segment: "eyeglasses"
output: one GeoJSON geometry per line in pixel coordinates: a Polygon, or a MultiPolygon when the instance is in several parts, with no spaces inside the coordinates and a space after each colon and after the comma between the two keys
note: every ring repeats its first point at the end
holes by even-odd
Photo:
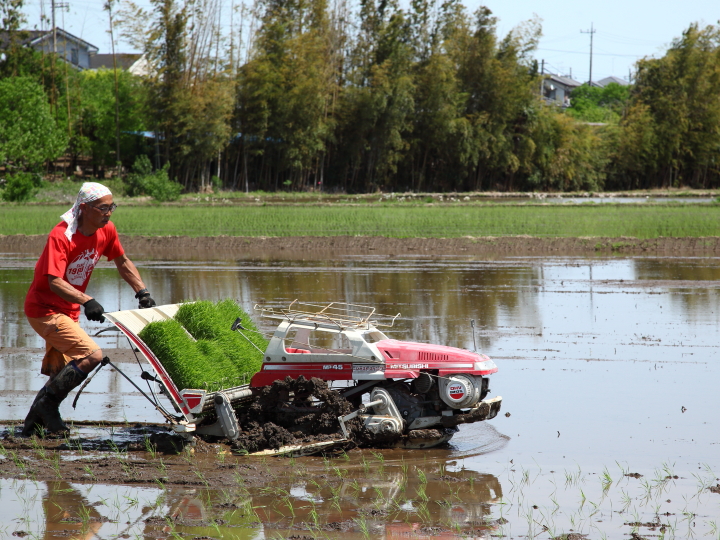
{"type": "Polygon", "coordinates": [[[117,207],[117,205],[113,203],[114,204],[108,205],[96,206],[85,203],[89,206],[101,212],[101,213],[106,215],[111,213],[115,211],[117,207]]]}

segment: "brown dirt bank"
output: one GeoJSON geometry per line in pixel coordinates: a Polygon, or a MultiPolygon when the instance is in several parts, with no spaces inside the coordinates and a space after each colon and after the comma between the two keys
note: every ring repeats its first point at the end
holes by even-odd
{"type": "MultiPolygon", "coordinates": [[[[424,256],[508,255],[535,255],[539,254],[562,255],[602,254],[613,253],[659,255],[712,255],[720,253],[720,237],[700,237],[640,239],[628,237],[544,238],[525,236],[506,237],[420,238],[353,237],[345,236],[315,237],[192,237],[180,236],[158,237],[121,235],[122,244],[133,259],[196,260],[280,259],[323,259],[357,255],[424,256]]],[[[43,250],[46,235],[0,235],[0,253],[17,253],[35,256],[43,250]]]]}

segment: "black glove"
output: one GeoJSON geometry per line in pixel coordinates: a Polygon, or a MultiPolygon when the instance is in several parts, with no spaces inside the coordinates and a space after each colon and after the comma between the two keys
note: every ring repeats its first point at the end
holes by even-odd
{"type": "Polygon", "coordinates": [[[135,298],[139,300],[138,308],[141,309],[150,308],[156,305],[155,301],[151,298],[150,294],[147,289],[142,289],[135,294],[135,298]]]}
{"type": "Polygon", "coordinates": [[[85,315],[88,320],[95,321],[102,323],[105,322],[105,318],[103,316],[104,309],[102,305],[93,298],[84,303],[83,306],[85,310],[85,315]]]}

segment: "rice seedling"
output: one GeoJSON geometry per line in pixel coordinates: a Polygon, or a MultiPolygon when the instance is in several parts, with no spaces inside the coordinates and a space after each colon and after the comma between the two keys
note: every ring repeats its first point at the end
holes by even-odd
{"type": "Polygon", "coordinates": [[[643,479],[640,483],[640,487],[642,488],[643,492],[643,500],[644,498],[646,503],[650,501],[651,498],[652,500],[652,487],[648,481],[643,479]]]}
{"type": "Polygon", "coordinates": [[[83,468],[85,472],[92,480],[96,481],[97,479],[93,470],[89,463],[83,466],[83,468]]]}
{"type": "Polygon", "coordinates": [[[9,457],[18,469],[25,470],[27,466],[23,458],[18,455],[18,453],[13,450],[7,450],[7,457],[9,457]]]}
{"type": "MultiPolygon", "coordinates": [[[[713,205],[610,205],[546,206],[495,204],[475,204],[458,207],[440,205],[394,206],[392,212],[387,212],[387,204],[363,206],[297,206],[290,212],[282,206],[244,207],[241,213],[234,207],[214,206],[210,215],[206,206],[156,206],[151,213],[141,206],[126,206],[112,218],[119,228],[127,235],[262,236],[299,236],[356,235],[402,237],[443,237],[525,235],[542,236],[601,236],[651,238],[662,236],[720,236],[720,207],[713,205]],[[187,223],[194,223],[189,230],[187,223]]],[[[5,205],[0,213],[0,229],[5,234],[46,234],[55,224],[54,212],[48,212],[46,206],[26,205],[5,205]]]]}
{"type": "Polygon", "coordinates": [[[417,469],[418,478],[419,478],[421,484],[426,484],[427,482],[427,478],[425,474],[421,469],[417,469]]]}
{"type": "Polygon", "coordinates": [[[226,300],[216,303],[204,301],[183,304],[173,320],[151,323],[142,330],[139,335],[161,361],[178,388],[195,388],[213,391],[240,385],[259,369],[262,361],[262,355],[257,348],[264,350],[268,343],[258,332],[250,317],[233,300],[226,300]],[[241,318],[247,331],[243,332],[247,339],[230,329],[236,318],[241,318]]]}
{"type": "Polygon", "coordinates": [[[60,465],[60,453],[54,452],[52,457],[49,459],[49,463],[56,477],[60,480],[62,480],[62,473],[60,465]]]}
{"type": "Polygon", "coordinates": [[[427,523],[431,523],[431,515],[429,510],[427,506],[427,500],[426,500],[419,504],[418,504],[415,510],[416,515],[420,518],[422,522],[427,523]]]}
{"type": "Polygon", "coordinates": [[[146,450],[150,455],[151,459],[156,459],[157,453],[157,449],[155,445],[151,443],[150,438],[146,436],[144,439],[144,445],[146,450]]]}
{"type": "Polygon", "coordinates": [[[632,503],[632,499],[628,492],[623,489],[621,491],[621,500],[623,504],[623,506],[621,512],[625,512],[629,507],[632,503]]]}
{"type": "Polygon", "coordinates": [[[167,468],[165,462],[161,459],[163,458],[159,458],[155,465],[156,469],[164,476],[168,475],[167,474],[167,468]]]}
{"type": "Polygon", "coordinates": [[[295,511],[294,506],[290,497],[289,496],[285,496],[282,500],[284,505],[288,508],[290,512],[292,517],[295,518],[295,511]]]}
{"type": "Polygon", "coordinates": [[[240,308],[237,303],[230,299],[226,299],[215,304],[205,301],[185,304],[181,306],[175,318],[181,323],[196,340],[205,340],[217,342],[225,355],[244,373],[254,373],[259,369],[262,362],[262,354],[253,345],[262,350],[266,348],[268,342],[260,333],[249,315],[240,308]],[[241,318],[244,329],[243,335],[230,329],[237,318],[241,318]]]}
{"type": "Polygon", "coordinates": [[[348,470],[346,469],[342,469],[336,466],[333,466],[332,469],[335,475],[339,478],[343,478],[348,475],[348,470]]]}
{"type": "Polygon", "coordinates": [[[309,516],[312,521],[312,526],[317,530],[321,529],[320,528],[319,521],[319,516],[317,512],[316,507],[314,502],[312,502],[312,506],[310,511],[309,512],[309,516]]]}
{"type": "Polygon", "coordinates": [[[529,470],[527,470],[521,467],[521,476],[520,487],[524,484],[529,484],[530,476],[529,470]]]}
{"type": "Polygon", "coordinates": [[[416,494],[417,498],[424,502],[428,502],[429,498],[426,492],[426,485],[424,484],[420,484],[416,489],[416,494]]]}
{"type": "Polygon", "coordinates": [[[613,481],[608,469],[607,466],[605,466],[602,473],[601,477],[601,481],[604,492],[605,491],[612,485],[613,481]]]}
{"type": "Polygon", "coordinates": [[[353,519],[353,520],[356,524],[360,530],[360,531],[365,537],[369,537],[369,532],[367,522],[364,516],[365,515],[359,515],[359,516],[353,519]]]}
{"type": "Polygon", "coordinates": [[[125,474],[133,480],[137,480],[138,474],[136,469],[133,464],[128,461],[123,459],[120,463],[121,468],[125,474]]]}
{"type": "Polygon", "coordinates": [[[381,464],[384,463],[384,456],[381,452],[377,451],[371,450],[371,454],[375,457],[377,461],[381,463],[381,464]]]}
{"type": "Polygon", "coordinates": [[[194,473],[205,487],[209,487],[209,484],[207,480],[204,476],[201,471],[195,469],[194,473]]]}
{"type": "Polygon", "coordinates": [[[220,538],[224,537],[223,536],[220,530],[219,525],[215,520],[211,520],[210,524],[215,530],[220,538]]]}
{"type": "Polygon", "coordinates": [[[78,514],[84,527],[90,523],[91,513],[90,508],[86,507],[83,503],[80,503],[80,506],[78,510],[78,514]]]}

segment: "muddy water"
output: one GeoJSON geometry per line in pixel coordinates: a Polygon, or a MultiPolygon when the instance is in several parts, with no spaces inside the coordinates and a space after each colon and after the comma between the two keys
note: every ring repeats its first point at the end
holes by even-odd
{"type": "MultiPolygon", "coordinates": [[[[340,301],[376,305],[379,312],[402,314],[388,334],[396,338],[432,342],[481,350],[496,360],[500,370],[491,380],[492,394],[504,396],[502,413],[493,421],[461,427],[449,447],[421,452],[351,453],[349,460],[298,459],[290,476],[268,477],[266,485],[217,491],[200,487],[195,492],[129,487],[130,499],[147,498],[134,509],[121,505],[126,532],[114,532],[109,503],[97,504],[85,491],[118,490],[114,487],[72,485],[75,494],[63,504],[78,518],[92,504],[98,538],[126,534],[149,538],[174,531],[187,537],[310,537],[350,535],[379,537],[457,535],[548,536],[579,531],[593,538],[627,538],[632,532],[669,537],[718,536],[720,495],[707,490],[720,482],[720,393],[716,392],[720,373],[720,260],[715,258],[595,258],[412,259],[357,257],[332,261],[216,262],[151,261],[137,264],[159,303],[235,297],[249,310],[255,302],[286,303],[296,298],[313,302],[340,301]],[[151,516],[167,516],[180,507],[204,514],[199,523],[146,521],[151,516]],[[208,519],[226,523],[218,533],[208,519]],[[182,504],[191,495],[202,504],[182,504]]],[[[0,261],[0,369],[0,419],[20,420],[43,381],[38,372],[40,342],[22,318],[22,303],[35,261],[7,253],[0,261]]],[[[108,369],[97,376],[75,411],[65,402],[62,414],[77,420],[161,422],[159,416],[117,372],[108,369]]],[[[28,512],[40,526],[64,527],[51,511],[52,485],[7,479],[0,486],[3,503],[10,493],[15,506],[4,506],[0,521],[19,531],[28,512]]],[[[97,269],[90,290],[109,311],[134,307],[132,296],[110,266],[97,269]]],[[[122,339],[108,335],[97,339],[123,370],[137,379],[139,369],[122,339]]],[[[89,323],[93,332],[105,326],[89,323]]]]}

